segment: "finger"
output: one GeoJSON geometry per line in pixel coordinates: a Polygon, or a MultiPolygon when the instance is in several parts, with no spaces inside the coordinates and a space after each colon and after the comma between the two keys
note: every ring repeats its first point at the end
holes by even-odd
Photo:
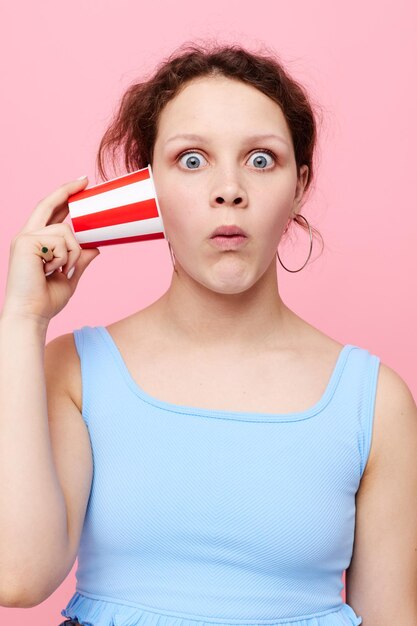
{"type": "Polygon", "coordinates": [[[62,185],[39,202],[20,232],[27,233],[42,228],[48,224],[57,223],[57,215],[64,218],[69,212],[68,203],[68,199],[72,194],[82,190],[86,185],[89,179],[76,180],[62,185]]]}
{"type": "Polygon", "coordinates": [[[51,250],[46,246],[41,246],[40,251],[40,256],[47,262],[51,261],[53,259],[54,255],[52,250],[51,250]]]}
{"type": "Polygon", "coordinates": [[[65,273],[73,266],[80,256],[82,249],[75,237],[72,228],[66,223],[59,223],[50,225],[41,230],[32,232],[31,235],[35,235],[39,237],[38,241],[40,242],[38,254],[45,260],[48,265],[47,271],[52,268],[56,269],[58,263],[54,258],[59,258],[59,263],[58,267],[62,266],[65,273]],[[46,242],[46,238],[52,235],[56,235],[60,237],[65,241],[66,251],[66,258],[63,262],[63,256],[56,253],[54,248],[49,249],[46,242]]]}
{"type": "MultiPolygon", "coordinates": [[[[82,250],[80,257],[76,264],[72,266],[70,270],[68,271],[65,269],[66,274],[69,279],[73,278],[74,282],[78,282],[80,275],[84,272],[86,268],[91,262],[95,258],[100,254],[100,249],[96,248],[82,250]]],[[[66,267],[69,267],[69,263],[68,263],[66,267]]]]}
{"type": "Polygon", "coordinates": [[[43,234],[42,238],[42,242],[35,236],[31,234],[25,234],[20,236],[15,242],[15,246],[24,246],[27,252],[31,251],[44,260],[43,261],[43,268],[45,273],[51,269],[50,265],[53,264],[55,269],[64,263],[68,255],[67,252],[67,244],[63,236],[43,234]],[[48,248],[48,253],[43,253],[41,248],[48,248]],[[29,238],[30,246],[25,242],[25,238],[29,238]],[[49,261],[45,261],[44,257],[50,259],[49,261]]]}
{"type": "Polygon", "coordinates": [[[53,251],[53,257],[50,261],[46,262],[44,268],[46,272],[60,268],[63,273],[67,274],[68,270],[72,268],[75,265],[79,258],[82,250],[77,243],[73,244],[73,242],[64,237],[61,244],[56,246],[53,251]]]}
{"type": "Polygon", "coordinates": [[[59,223],[62,223],[68,215],[69,213],[69,207],[68,202],[67,202],[62,205],[59,206],[54,210],[46,224],[46,226],[59,223]]]}
{"type": "Polygon", "coordinates": [[[74,264],[81,254],[81,248],[67,225],[54,225],[54,227],[48,227],[48,230],[28,234],[23,236],[29,236],[33,242],[33,251],[44,260],[44,269],[45,273],[61,268],[65,268],[65,272],[74,264]],[[57,230],[56,234],[51,231],[57,230]],[[47,247],[48,251],[44,252],[47,247]]]}

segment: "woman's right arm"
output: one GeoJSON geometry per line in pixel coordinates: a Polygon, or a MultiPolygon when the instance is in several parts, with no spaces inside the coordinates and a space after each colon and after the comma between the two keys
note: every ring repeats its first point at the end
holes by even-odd
{"type": "Polygon", "coordinates": [[[0,565],[0,605],[5,606],[16,606],[25,602],[26,596],[36,598],[38,581],[47,573],[42,568],[55,564],[55,569],[68,552],[68,540],[66,506],[53,462],[48,426],[46,391],[43,362],[45,346],[46,327],[32,320],[2,317],[0,321],[0,544],[1,548],[0,565]]]}
{"type": "Polygon", "coordinates": [[[80,412],[72,400],[64,383],[69,366],[62,343],[68,346],[68,336],[59,337],[45,347],[46,335],[50,319],[68,303],[85,268],[98,253],[97,249],[81,250],[69,226],[60,223],[68,213],[67,197],[84,186],[86,181],[75,181],[62,186],[38,205],[22,231],[12,242],[6,296],[0,318],[0,606],[35,606],[56,589],[69,572],[75,560],[80,526],[79,513],[77,533],[69,529],[70,518],[85,507],[89,475],[82,477],[80,469],[70,476],[71,462],[88,468],[87,439],[80,412]],[[75,440],[74,459],[69,458],[71,450],[68,446],[66,459],[58,458],[57,452],[66,434],[75,440]],[[54,258],[45,265],[39,255],[39,244],[46,244],[54,253],[54,258]],[[77,488],[83,486],[79,502],[70,504],[69,497],[76,498],[77,488]],[[71,279],[66,278],[66,272],[77,262],[77,268],[71,279]],[[57,270],[49,276],[44,275],[52,269],[57,270]],[[80,434],[81,441],[75,441],[80,434]]]}

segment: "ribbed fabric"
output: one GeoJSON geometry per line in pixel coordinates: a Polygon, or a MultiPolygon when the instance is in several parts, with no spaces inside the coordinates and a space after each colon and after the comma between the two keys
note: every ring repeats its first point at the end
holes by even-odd
{"type": "Polygon", "coordinates": [[[341,597],[343,572],[351,562],[355,523],[355,498],[370,450],[379,358],[365,349],[349,344],[343,347],[322,398],[312,408],[299,413],[273,414],[211,410],[167,403],[150,396],[134,382],[113,339],[104,326],[85,326],[73,331],[82,371],[82,413],[90,435],[93,457],[93,479],[79,548],[76,591],[61,614],[86,626],[202,626],[209,624],[275,624],[297,626],[358,626],[363,621],[341,597]]]}

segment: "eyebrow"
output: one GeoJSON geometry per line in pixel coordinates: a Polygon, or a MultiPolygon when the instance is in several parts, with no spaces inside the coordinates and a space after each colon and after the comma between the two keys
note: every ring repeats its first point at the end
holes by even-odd
{"type": "MultiPolygon", "coordinates": [[[[275,139],[283,143],[289,148],[289,143],[282,137],[278,135],[269,133],[270,134],[258,134],[247,137],[246,140],[247,142],[264,140],[267,139],[275,139]]],[[[182,134],[178,134],[171,137],[166,141],[166,144],[178,139],[186,139],[194,141],[208,141],[205,138],[196,134],[184,133],[182,134]]]]}

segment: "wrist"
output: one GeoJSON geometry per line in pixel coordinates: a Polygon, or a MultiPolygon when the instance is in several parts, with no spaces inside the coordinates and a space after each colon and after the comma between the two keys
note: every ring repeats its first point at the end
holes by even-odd
{"type": "Polygon", "coordinates": [[[46,333],[50,320],[36,315],[19,312],[15,312],[4,309],[0,312],[0,324],[4,327],[16,326],[32,328],[36,331],[42,333],[46,333]]]}

